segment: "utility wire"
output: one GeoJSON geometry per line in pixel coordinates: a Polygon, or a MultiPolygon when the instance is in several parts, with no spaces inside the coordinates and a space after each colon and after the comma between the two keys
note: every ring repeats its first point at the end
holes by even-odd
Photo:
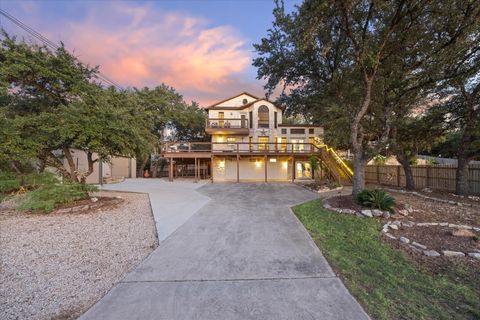
{"type": "MultiPolygon", "coordinates": [[[[3,16],[22,29],[52,49],[57,50],[61,47],[55,43],[44,36],[31,27],[27,25],[18,19],[14,17],[7,12],[0,8],[0,16],[4,15],[3,16]]],[[[98,71],[97,77],[104,82],[113,86],[120,90],[124,89],[122,86],[105,75],[99,72],[98,71]]],[[[83,65],[86,65],[76,57],[74,58],[83,65]]]]}

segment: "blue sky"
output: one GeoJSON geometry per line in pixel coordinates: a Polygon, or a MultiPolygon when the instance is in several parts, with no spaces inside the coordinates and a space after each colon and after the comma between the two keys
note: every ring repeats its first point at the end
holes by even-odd
{"type": "MultiPolygon", "coordinates": [[[[263,82],[256,80],[256,70],[250,64],[255,55],[252,44],[260,41],[272,23],[273,0],[215,0],[111,1],[20,1],[0,0],[0,7],[54,41],[61,41],[83,61],[92,65],[99,65],[105,74],[124,86],[154,86],[163,82],[173,86],[189,100],[195,100],[205,105],[245,90],[263,96],[263,82]]],[[[0,24],[10,33],[22,35],[26,34],[3,17],[0,24]]],[[[285,1],[287,10],[293,10],[294,6],[302,1],[285,1]]]]}

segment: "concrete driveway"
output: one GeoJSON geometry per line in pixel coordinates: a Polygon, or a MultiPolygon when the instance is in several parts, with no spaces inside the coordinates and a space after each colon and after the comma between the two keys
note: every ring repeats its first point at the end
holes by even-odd
{"type": "MultiPolygon", "coordinates": [[[[198,199],[198,211],[191,213],[188,219],[160,244],[154,252],[85,314],[80,319],[289,319],[369,319],[365,313],[336,276],[304,228],[289,208],[295,204],[313,199],[318,196],[294,184],[208,184],[198,188],[189,188],[180,201],[190,203],[192,208],[198,199]],[[199,193],[192,199],[189,193],[199,193]]],[[[158,182],[157,189],[181,188],[176,182],[168,184],[158,182]]],[[[158,191],[156,196],[150,194],[152,201],[163,203],[162,193],[158,191]]],[[[172,210],[167,206],[158,210],[172,210]]]]}

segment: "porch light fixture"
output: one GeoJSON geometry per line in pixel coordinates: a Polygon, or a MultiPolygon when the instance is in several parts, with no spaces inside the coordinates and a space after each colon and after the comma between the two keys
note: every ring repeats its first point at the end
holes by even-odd
{"type": "Polygon", "coordinates": [[[283,168],[286,169],[288,168],[288,161],[284,161],[283,164],[283,168]]]}
{"type": "Polygon", "coordinates": [[[261,167],[261,163],[258,159],[255,163],[256,167],[259,168],[261,167]]]}
{"type": "Polygon", "coordinates": [[[219,168],[225,168],[225,160],[220,160],[219,163],[219,168]]]}
{"type": "Polygon", "coordinates": [[[272,163],[276,163],[277,161],[277,159],[275,158],[270,158],[269,162],[270,161],[272,163]]]}

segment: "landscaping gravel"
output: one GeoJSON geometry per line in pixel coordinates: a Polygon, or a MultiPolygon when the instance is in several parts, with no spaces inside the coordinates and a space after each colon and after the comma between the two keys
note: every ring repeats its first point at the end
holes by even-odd
{"type": "Polygon", "coordinates": [[[77,317],[103,296],[112,286],[120,280],[156,247],[157,243],[154,223],[147,194],[108,192],[98,192],[95,196],[121,197],[123,201],[117,205],[79,213],[63,213],[39,214],[23,213],[3,207],[0,212],[0,319],[72,319],[77,317]]]}

